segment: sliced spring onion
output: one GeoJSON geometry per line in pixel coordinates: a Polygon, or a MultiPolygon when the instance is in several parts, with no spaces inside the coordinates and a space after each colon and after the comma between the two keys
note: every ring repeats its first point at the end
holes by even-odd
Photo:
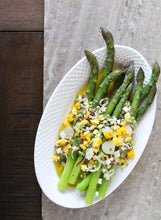
{"type": "Polygon", "coordinates": [[[107,141],[102,144],[102,149],[105,154],[113,154],[115,150],[115,144],[111,143],[113,142],[107,141]]]}
{"type": "Polygon", "coordinates": [[[133,131],[131,127],[131,126],[127,125],[126,128],[128,129],[129,135],[130,137],[133,133],[133,131]]]}
{"type": "MultiPolygon", "coordinates": [[[[64,136],[63,138],[70,139],[71,137],[73,137],[74,134],[74,130],[72,129],[72,127],[69,127],[69,126],[64,129],[63,131],[60,132],[60,136],[64,136]]],[[[61,138],[62,138],[62,137],[61,138]]]]}

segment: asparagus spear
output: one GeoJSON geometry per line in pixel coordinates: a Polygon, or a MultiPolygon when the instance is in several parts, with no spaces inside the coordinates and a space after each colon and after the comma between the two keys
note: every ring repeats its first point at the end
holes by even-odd
{"type": "Polygon", "coordinates": [[[141,95],[140,102],[147,96],[150,90],[150,89],[154,83],[155,82],[157,82],[160,74],[160,67],[158,63],[156,62],[155,62],[152,69],[152,74],[149,82],[144,88],[141,95]]]}
{"type": "Polygon", "coordinates": [[[110,101],[106,109],[105,114],[106,115],[111,115],[114,109],[121,97],[125,91],[127,87],[129,84],[130,83],[133,81],[134,77],[134,66],[133,61],[129,66],[128,68],[123,82],[119,89],[118,89],[113,97],[110,101]]]}
{"type": "MultiPolygon", "coordinates": [[[[77,159],[77,152],[74,152],[73,157],[72,158],[71,150],[73,149],[71,149],[67,157],[67,160],[62,174],[59,180],[58,184],[58,188],[64,190],[65,190],[68,184],[68,179],[71,173],[73,167],[77,159]]],[[[73,139],[73,146],[79,146],[80,142],[80,138],[76,137],[74,138],[73,139]]]]}
{"type": "Polygon", "coordinates": [[[67,159],[65,166],[65,167],[58,183],[58,188],[64,190],[65,190],[68,184],[68,181],[67,181],[71,172],[72,169],[76,160],[77,156],[78,155],[74,154],[74,158],[72,158],[71,153],[69,153],[67,159]]]}
{"type": "Polygon", "coordinates": [[[99,87],[93,100],[93,107],[96,107],[99,103],[101,99],[105,97],[107,89],[107,87],[111,81],[112,81],[118,77],[119,76],[125,73],[125,70],[117,70],[112,72],[111,72],[104,80],[99,86],[99,87]]]}
{"type": "Polygon", "coordinates": [[[137,74],[137,79],[136,77],[137,84],[133,98],[131,106],[132,115],[133,115],[135,119],[137,112],[140,99],[143,86],[143,82],[145,77],[143,69],[142,70],[141,66],[137,74]]]}
{"type": "MultiPolygon", "coordinates": [[[[122,75],[118,77],[113,81],[114,83],[114,85],[111,91],[110,92],[110,98],[111,100],[117,90],[121,85],[122,84],[125,77],[125,74],[122,75]]],[[[119,69],[123,70],[128,68],[131,63],[131,61],[129,61],[125,62],[125,63],[120,65],[119,69]]]]}
{"type": "MultiPolygon", "coordinates": [[[[98,196],[103,199],[105,196],[107,189],[110,179],[108,180],[106,180],[103,176],[102,183],[99,187],[98,190],[99,193],[98,196]]],[[[116,165],[114,164],[112,164],[109,170],[115,169],[116,165]]]]}
{"type": "Polygon", "coordinates": [[[90,180],[92,175],[92,173],[91,173],[83,179],[77,186],[76,188],[81,192],[85,191],[89,185],[90,180]]]}
{"type": "Polygon", "coordinates": [[[92,174],[88,188],[86,194],[85,202],[88,204],[92,204],[94,199],[95,194],[97,186],[98,180],[101,174],[101,169],[99,169],[99,170],[93,173],[92,174]]]}
{"type": "Polygon", "coordinates": [[[111,91],[110,92],[110,99],[111,97],[117,90],[121,85],[123,82],[125,75],[124,74],[120,76],[114,81],[114,85],[111,91]]]}
{"type": "Polygon", "coordinates": [[[70,175],[68,181],[68,183],[72,184],[76,184],[75,183],[81,170],[81,165],[84,161],[84,156],[79,156],[75,162],[74,166],[73,167],[70,175]]]}
{"type": "Polygon", "coordinates": [[[113,117],[114,115],[117,119],[119,117],[120,113],[125,102],[128,98],[131,92],[133,87],[133,83],[130,83],[126,90],[121,99],[117,105],[113,113],[113,117]]]}
{"type": "Polygon", "coordinates": [[[101,30],[101,32],[104,39],[107,47],[107,51],[106,64],[102,78],[102,83],[103,81],[107,76],[108,74],[112,72],[114,61],[115,52],[114,45],[114,40],[111,32],[110,32],[106,29],[102,27],[100,28],[101,30]]]}
{"type": "Polygon", "coordinates": [[[96,85],[98,77],[99,67],[97,59],[94,54],[93,54],[90,52],[86,50],[84,51],[86,56],[86,57],[90,64],[91,70],[90,79],[88,87],[86,93],[89,101],[92,101],[94,97],[96,85]]]}
{"type": "Polygon", "coordinates": [[[136,121],[139,122],[146,111],[150,106],[153,101],[154,98],[157,90],[156,85],[156,83],[154,82],[150,90],[148,95],[145,100],[145,101],[142,106],[138,111],[136,117],[136,121]]]}

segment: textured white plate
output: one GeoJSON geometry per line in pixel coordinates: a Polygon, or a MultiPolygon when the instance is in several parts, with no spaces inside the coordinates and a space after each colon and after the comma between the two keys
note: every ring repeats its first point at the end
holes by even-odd
{"type": "MultiPolygon", "coordinates": [[[[76,189],[72,187],[68,187],[66,191],[62,192],[57,189],[57,185],[59,178],[57,175],[54,164],[52,160],[54,149],[54,144],[57,137],[58,132],[64,119],[69,112],[76,95],[80,89],[86,82],[89,78],[90,70],[89,64],[84,56],[70,71],[69,71],[61,81],[51,96],[42,116],[37,132],[35,144],[34,160],[35,168],[36,175],[39,183],[42,190],[49,199],[54,202],[64,207],[73,208],[80,208],[88,206],[84,203],[85,199],[83,195],[79,193],[76,189]]],[[[106,195],[107,196],[115,190],[125,179],[130,173],[135,166],[143,152],[146,146],[148,140],[150,136],[155,116],[156,108],[156,96],[153,103],[147,112],[144,116],[142,120],[138,125],[134,139],[137,139],[137,143],[135,147],[136,153],[135,158],[130,160],[129,166],[126,167],[122,173],[119,167],[116,172],[109,185],[106,195]]],[[[115,63],[124,63],[133,59],[135,67],[135,75],[141,65],[145,73],[145,83],[147,83],[150,77],[151,73],[151,69],[146,61],[142,55],[135,50],[127,46],[115,45],[116,54],[115,57],[115,63]]],[[[99,64],[101,70],[105,64],[106,52],[106,48],[101,48],[93,52],[97,57],[99,64]]],[[[94,204],[100,200],[96,198],[94,204]]]]}

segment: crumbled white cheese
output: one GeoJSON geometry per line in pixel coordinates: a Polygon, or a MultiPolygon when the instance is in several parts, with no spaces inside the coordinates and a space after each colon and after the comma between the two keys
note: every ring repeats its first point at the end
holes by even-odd
{"type": "Polygon", "coordinates": [[[102,178],[99,178],[98,180],[98,184],[102,184],[102,178]]]}
{"type": "Polygon", "coordinates": [[[106,107],[101,107],[99,111],[99,113],[102,113],[106,111],[106,107]]]}
{"type": "Polygon", "coordinates": [[[92,120],[93,123],[98,124],[99,124],[99,121],[95,120],[92,120]]]}
{"type": "Polygon", "coordinates": [[[103,132],[107,131],[112,133],[112,129],[108,126],[107,126],[103,129],[102,130],[103,132]]]}
{"type": "Polygon", "coordinates": [[[102,172],[105,173],[106,171],[105,167],[104,169],[103,167],[102,172]]]}
{"type": "Polygon", "coordinates": [[[90,128],[90,130],[93,130],[95,127],[93,124],[90,128]]]}
{"type": "Polygon", "coordinates": [[[120,151],[118,150],[114,152],[114,156],[115,158],[119,158],[120,156],[120,151]]]}
{"type": "Polygon", "coordinates": [[[98,132],[97,137],[101,138],[99,137],[101,137],[101,133],[98,132]]]}
{"type": "Polygon", "coordinates": [[[125,106],[122,108],[123,111],[128,112],[130,110],[129,107],[125,106]]]}
{"type": "Polygon", "coordinates": [[[110,175],[108,173],[104,173],[104,177],[107,181],[108,180],[110,179],[110,175]]]}
{"type": "Polygon", "coordinates": [[[74,127],[74,128],[76,131],[80,129],[81,125],[81,122],[77,122],[75,126],[74,127]]]}
{"type": "Polygon", "coordinates": [[[111,162],[111,160],[109,159],[106,160],[106,165],[109,165],[111,162]]]}
{"type": "Polygon", "coordinates": [[[101,128],[105,125],[101,124],[100,123],[99,128],[101,128]]]}
{"type": "Polygon", "coordinates": [[[98,134],[98,130],[94,130],[93,133],[94,134],[98,134]]]}
{"type": "Polygon", "coordinates": [[[121,120],[119,118],[117,121],[117,124],[120,124],[121,122],[121,120]]]}
{"type": "Polygon", "coordinates": [[[92,148],[89,149],[89,147],[86,151],[86,153],[85,158],[89,160],[93,157],[94,153],[92,148]]]}
{"type": "Polygon", "coordinates": [[[61,148],[59,148],[56,150],[57,154],[62,154],[62,152],[63,152],[61,148]]]}

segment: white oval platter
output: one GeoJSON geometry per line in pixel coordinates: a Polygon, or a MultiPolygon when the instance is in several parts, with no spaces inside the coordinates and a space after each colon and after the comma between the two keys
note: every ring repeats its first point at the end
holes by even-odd
{"type": "MultiPolygon", "coordinates": [[[[56,172],[55,166],[52,160],[54,150],[54,146],[59,130],[64,119],[69,112],[76,95],[89,78],[90,70],[89,64],[85,57],[71,68],[58,85],[52,94],[46,106],[39,124],[35,141],[34,162],[37,179],[42,190],[49,199],[58,205],[69,208],[81,208],[89,206],[85,202],[85,197],[73,187],[68,187],[65,192],[61,192],[57,187],[57,185],[59,178],[56,172]]],[[[131,172],[137,163],[145,148],[151,133],[155,117],[157,96],[154,101],[138,125],[134,139],[138,140],[135,148],[136,153],[134,159],[130,160],[129,164],[122,173],[119,167],[111,180],[106,193],[106,197],[114,191],[125,179],[131,172]]],[[[151,69],[147,62],[141,54],[135,50],[129,47],[120,45],[115,45],[115,64],[122,64],[132,60],[134,61],[135,69],[135,75],[141,65],[145,73],[145,78],[144,83],[147,83],[150,78],[151,73],[151,69]]],[[[106,56],[106,48],[101,48],[93,52],[98,59],[100,70],[104,67],[106,56]]],[[[96,198],[94,204],[101,200],[96,198]]],[[[139,172],[144,172],[143,170],[139,172]]]]}

